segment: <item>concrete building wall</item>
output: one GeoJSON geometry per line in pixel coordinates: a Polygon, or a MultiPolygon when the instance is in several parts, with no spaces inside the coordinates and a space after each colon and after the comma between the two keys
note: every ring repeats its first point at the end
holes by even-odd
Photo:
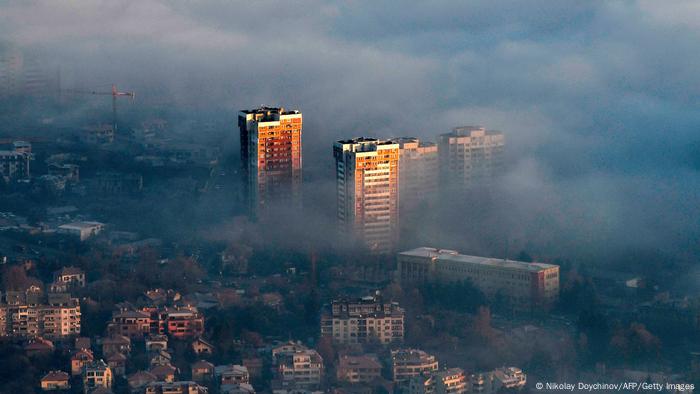
{"type": "Polygon", "coordinates": [[[279,201],[292,202],[294,206],[300,206],[301,200],[302,160],[302,114],[298,111],[287,111],[283,108],[274,108],[262,107],[257,109],[241,111],[238,116],[241,142],[241,157],[243,174],[246,179],[247,190],[246,194],[252,214],[260,216],[266,211],[266,207],[279,201]]]}
{"type": "Polygon", "coordinates": [[[517,261],[462,255],[454,251],[423,247],[399,253],[397,261],[400,281],[404,283],[433,281],[444,283],[458,281],[469,281],[486,295],[492,297],[498,295],[504,297],[504,301],[518,310],[548,309],[556,302],[559,292],[559,266],[540,263],[526,263],[517,261]]]}
{"type": "Polygon", "coordinates": [[[395,249],[398,239],[399,214],[398,210],[399,198],[399,145],[391,142],[367,138],[352,139],[334,143],[334,155],[336,163],[338,222],[344,234],[352,237],[374,252],[387,253],[395,249]]]}
{"type": "Polygon", "coordinates": [[[438,138],[440,181],[444,190],[449,193],[464,192],[474,188],[490,184],[493,177],[499,174],[503,167],[503,158],[505,142],[505,136],[500,132],[487,130],[479,126],[465,126],[453,129],[450,133],[442,134],[438,138]]]}

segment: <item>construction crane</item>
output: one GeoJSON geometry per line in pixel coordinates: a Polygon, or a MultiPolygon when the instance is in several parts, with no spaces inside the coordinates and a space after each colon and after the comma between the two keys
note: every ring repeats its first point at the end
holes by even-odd
{"type": "Polygon", "coordinates": [[[112,95],[112,104],[113,126],[115,133],[117,130],[117,97],[130,97],[133,101],[135,97],[135,92],[123,92],[118,90],[116,85],[112,83],[111,87],[111,91],[92,91],[70,90],[62,90],[62,92],[77,94],[105,95],[112,95]]]}

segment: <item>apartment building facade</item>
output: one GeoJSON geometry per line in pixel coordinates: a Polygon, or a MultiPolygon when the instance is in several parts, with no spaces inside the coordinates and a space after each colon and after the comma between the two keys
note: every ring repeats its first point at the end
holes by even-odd
{"type": "Polygon", "coordinates": [[[14,151],[0,150],[0,178],[7,183],[18,180],[29,179],[29,171],[30,155],[26,153],[14,151]]]}
{"type": "Polygon", "coordinates": [[[435,201],[439,186],[439,160],[437,144],[410,137],[404,137],[390,140],[399,145],[399,185],[400,215],[404,217],[411,212],[424,206],[431,206],[435,201]]]}
{"type": "Polygon", "coordinates": [[[372,383],[381,377],[381,372],[382,366],[376,356],[370,355],[352,356],[354,355],[344,355],[339,358],[337,370],[337,380],[355,384],[372,383]]]}
{"type": "Polygon", "coordinates": [[[295,351],[282,353],[277,355],[277,370],[278,378],[283,386],[292,387],[302,389],[310,389],[319,387],[323,376],[323,359],[317,351],[312,349],[296,350],[295,351]]]}
{"type": "Polygon", "coordinates": [[[417,377],[411,379],[406,392],[409,394],[463,394],[469,392],[468,380],[464,372],[461,368],[453,368],[442,371],[436,372],[430,374],[417,377]]]}
{"type": "Polygon", "coordinates": [[[388,253],[394,250],[398,241],[399,223],[399,144],[372,138],[358,138],[339,141],[334,144],[333,150],[336,166],[337,219],[343,236],[350,237],[374,252],[388,253]]]}
{"type": "Polygon", "coordinates": [[[404,342],[404,311],[396,302],[385,302],[380,295],[376,295],[350,300],[334,300],[321,316],[321,335],[332,338],[334,342],[342,344],[367,343],[391,344],[404,342]]]}
{"type": "Polygon", "coordinates": [[[439,363],[435,356],[418,349],[398,349],[391,352],[392,366],[392,375],[394,382],[405,382],[415,377],[437,371],[439,367],[439,363]]]}
{"type": "Polygon", "coordinates": [[[238,113],[238,124],[240,133],[241,155],[241,166],[245,180],[247,198],[252,214],[260,216],[274,203],[282,203],[300,206],[301,198],[302,166],[302,112],[295,110],[265,106],[250,110],[243,110],[238,113]]]}
{"type": "Polygon", "coordinates": [[[79,335],[81,328],[81,312],[78,298],[65,297],[54,301],[50,299],[48,303],[23,297],[15,298],[6,297],[8,303],[0,304],[0,336],[30,338],[41,336],[50,339],[60,339],[79,335]]]}
{"type": "Polygon", "coordinates": [[[108,330],[111,334],[123,336],[134,339],[140,339],[149,334],[166,335],[179,339],[192,339],[201,336],[204,332],[204,317],[194,306],[179,306],[177,307],[147,307],[136,310],[132,309],[118,310],[113,313],[112,319],[108,326],[108,330]]]}
{"type": "Polygon", "coordinates": [[[438,135],[438,141],[440,182],[444,192],[450,194],[460,194],[475,188],[489,185],[495,176],[501,173],[503,166],[505,138],[502,132],[488,130],[479,126],[465,126],[455,128],[449,133],[438,135]]]}

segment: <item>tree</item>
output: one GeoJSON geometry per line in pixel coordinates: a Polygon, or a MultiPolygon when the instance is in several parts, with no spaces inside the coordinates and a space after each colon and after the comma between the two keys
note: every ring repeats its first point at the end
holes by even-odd
{"type": "Polygon", "coordinates": [[[336,357],[336,350],[334,346],[333,341],[331,337],[321,337],[318,342],[317,346],[317,350],[322,357],[324,361],[328,365],[333,365],[334,361],[336,357]]]}
{"type": "Polygon", "coordinates": [[[495,337],[495,333],[491,324],[491,315],[490,310],[487,306],[483,306],[478,309],[476,316],[473,321],[473,329],[475,334],[479,337],[485,341],[490,341],[495,337]]]}
{"type": "Polygon", "coordinates": [[[3,283],[4,289],[8,290],[19,291],[23,291],[27,289],[31,283],[31,279],[27,275],[25,270],[23,266],[19,265],[14,265],[12,266],[6,266],[3,270],[3,283]]]}

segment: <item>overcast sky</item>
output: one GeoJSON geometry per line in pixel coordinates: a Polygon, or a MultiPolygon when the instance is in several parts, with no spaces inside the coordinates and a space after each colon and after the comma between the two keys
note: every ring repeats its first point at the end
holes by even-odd
{"type": "Polygon", "coordinates": [[[700,2],[693,0],[605,1],[556,0],[388,2],[366,1],[257,1],[183,2],[146,0],[135,2],[101,1],[34,1],[0,2],[0,37],[21,47],[40,48],[62,67],[65,83],[86,87],[114,82],[134,90],[146,100],[168,100],[185,108],[198,106],[229,111],[265,104],[301,108],[305,117],[305,149],[324,151],[336,137],[410,135],[428,137],[458,125],[479,124],[506,132],[513,167],[504,186],[513,195],[504,197],[512,209],[502,223],[513,230],[513,238],[539,238],[534,232],[571,232],[570,242],[593,247],[609,242],[620,247],[655,247],[676,255],[697,255],[700,176],[700,72],[700,2]]]}

